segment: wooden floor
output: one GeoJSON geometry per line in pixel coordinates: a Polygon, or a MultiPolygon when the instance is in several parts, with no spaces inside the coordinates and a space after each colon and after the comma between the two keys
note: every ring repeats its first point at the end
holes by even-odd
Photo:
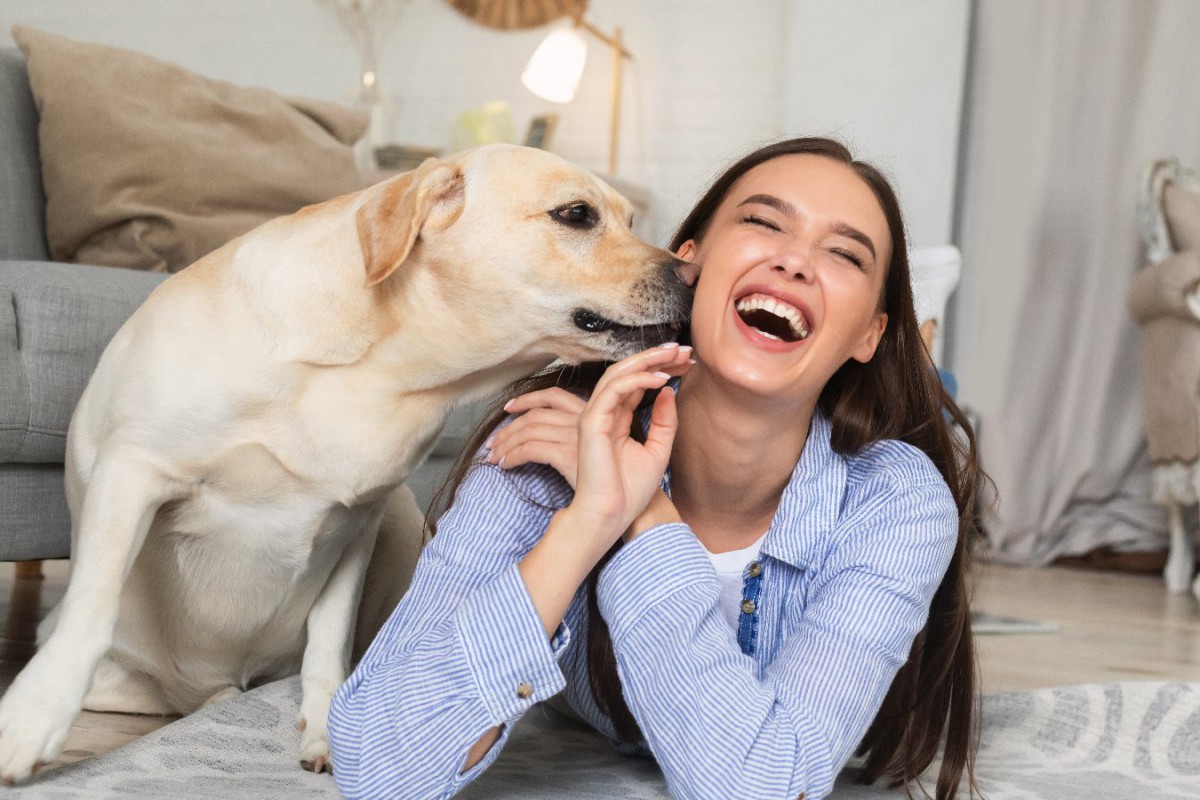
{"type": "MultiPolygon", "coordinates": [[[[993,613],[1055,623],[1059,629],[1053,633],[991,635],[977,638],[984,692],[992,692],[1101,681],[1172,680],[1200,681],[1200,604],[1190,595],[1167,595],[1159,578],[1058,568],[1022,569],[989,564],[978,567],[974,608],[993,613]]],[[[0,564],[0,614],[6,621],[0,642],[0,688],[6,688],[33,652],[36,623],[62,596],[66,586],[67,562],[46,562],[44,580],[16,579],[13,563],[0,564]]],[[[73,727],[57,766],[111,750],[170,722],[171,718],[83,712],[73,727]]]]}

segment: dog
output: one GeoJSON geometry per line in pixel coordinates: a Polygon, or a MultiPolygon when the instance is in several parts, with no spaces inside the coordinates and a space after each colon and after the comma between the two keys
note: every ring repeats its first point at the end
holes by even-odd
{"type": "Polygon", "coordinates": [[[492,393],[557,361],[616,360],[668,339],[688,314],[697,269],[633,236],[629,202],[593,175],[542,150],[495,144],[424,164],[381,184],[271,221],[203,258],[161,284],[110,341],[75,411],[68,431],[66,489],[72,520],[72,563],[67,592],[39,629],[40,648],[0,701],[0,780],[20,781],[58,754],[80,708],[147,714],[186,714],[254,685],[300,672],[302,686],[300,763],[309,770],[330,770],[326,725],[331,696],[347,676],[356,623],[367,642],[394,607],[395,598],[361,597],[369,567],[368,595],[406,587],[423,541],[423,517],[404,481],[429,452],[451,407],[492,393]],[[376,618],[355,620],[360,604],[376,618]]]}

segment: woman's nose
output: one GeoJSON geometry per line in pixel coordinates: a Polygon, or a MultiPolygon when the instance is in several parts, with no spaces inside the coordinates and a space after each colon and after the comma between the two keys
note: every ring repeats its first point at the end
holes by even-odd
{"type": "Polygon", "coordinates": [[[771,269],[789,278],[806,281],[813,277],[813,264],[809,249],[805,247],[794,246],[781,250],[775,257],[775,263],[771,269]]]}

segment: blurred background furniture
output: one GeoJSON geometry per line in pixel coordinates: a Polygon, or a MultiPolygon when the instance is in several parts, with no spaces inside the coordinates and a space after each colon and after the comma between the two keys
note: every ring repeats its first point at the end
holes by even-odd
{"type": "Polygon", "coordinates": [[[915,309],[922,336],[935,364],[940,366],[943,362],[944,342],[944,323],[948,301],[959,283],[962,272],[962,255],[954,245],[913,248],[909,254],[911,279],[915,309]]]}
{"type": "Polygon", "coordinates": [[[166,275],[122,269],[50,263],[44,225],[45,198],[42,187],[37,132],[38,119],[23,59],[16,49],[0,51],[0,282],[0,559],[14,561],[68,557],[70,546],[70,526],[63,486],[63,466],[67,426],[75,405],[104,347],[120,325],[166,275]]]}
{"type": "Polygon", "coordinates": [[[1196,569],[1194,538],[1184,519],[1184,509],[1200,502],[1200,176],[1174,159],[1155,160],[1148,166],[1139,203],[1139,227],[1148,263],[1137,273],[1129,289],[1128,302],[1131,315],[1142,328],[1142,387],[1146,437],[1153,466],[1153,499],[1167,508],[1169,531],[1169,554],[1163,573],[1169,592],[1186,592],[1189,586],[1200,600],[1200,577],[1191,582],[1196,569]]]}

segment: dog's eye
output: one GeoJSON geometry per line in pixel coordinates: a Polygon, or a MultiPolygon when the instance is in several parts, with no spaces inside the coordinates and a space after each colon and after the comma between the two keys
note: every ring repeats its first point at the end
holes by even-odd
{"type": "Polygon", "coordinates": [[[573,227],[586,228],[594,226],[598,220],[598,214],[592,206],[584,202],[575,202],[555,209],[549,213],[556,219],[573,227]]]}

